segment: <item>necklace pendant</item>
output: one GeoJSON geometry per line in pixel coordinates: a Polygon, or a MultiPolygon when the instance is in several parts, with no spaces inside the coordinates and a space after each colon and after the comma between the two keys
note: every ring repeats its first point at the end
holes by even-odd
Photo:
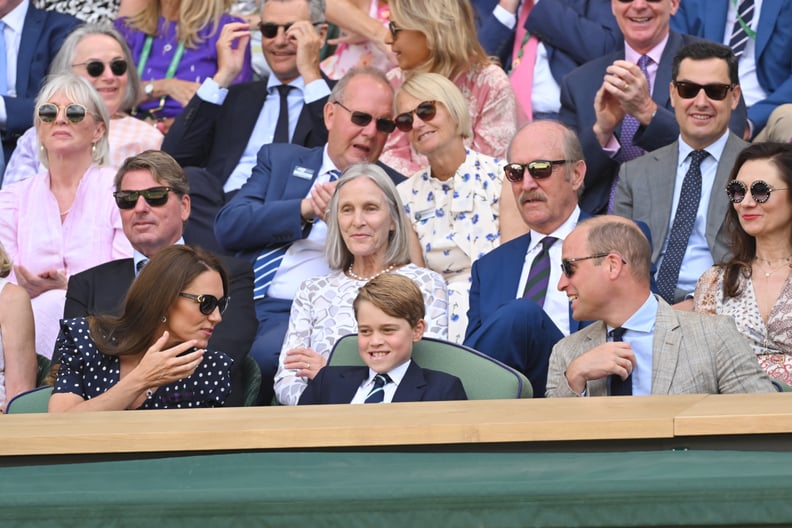
{"type": "Polygon", "coordinates": [[[767,278],[771,276],[773,274],[770,272],[765,272],[765,277],[767,278]]]}

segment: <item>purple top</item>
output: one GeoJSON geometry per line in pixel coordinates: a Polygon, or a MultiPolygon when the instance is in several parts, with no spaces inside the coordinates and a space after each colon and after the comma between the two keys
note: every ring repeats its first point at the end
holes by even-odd
{"type": "MultiPolygon", "coordinates": [[[[222,26],[230,22],[243,22],[240,18],[224,13],[220,19],[219,25],[214,34],[210,35],[212,24],[208,24],[199,32],[199,36],[204,39],[196,48],[185,47],[184,53],[174,76],[178,79],[201,83],[205,79],[214,75],[217,69],[217,56],[216,45],[222,26]]],[[[168,21],[160,17],[157,34],[153,41],[150,55],[141,76],[141,83],[164,78],[178,45],[176,34],[177,23],[168,21]]],[[[131,29],[126,23],[126,18],[119,18],[113,24],[121,32],[129,46],[136,63],[139,61],[147,35],[141,31],[131,29]]],[[[176,117],[184,107],[168,96],[164,108],[155,115],[158,117],[176,117]]],[[[246,51],[244,65],[234,83],[252,81],[253,75],[249,46],[246,51]]],[[[153,109],[159,107],[159,99],[141,104],[139,108],[143,110],[153,109]]]]}

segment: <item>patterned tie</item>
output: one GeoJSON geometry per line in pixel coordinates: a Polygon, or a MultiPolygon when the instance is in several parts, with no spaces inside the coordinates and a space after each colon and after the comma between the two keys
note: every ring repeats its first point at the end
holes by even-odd
{"type": "MultiPolygon", "coordinates": [[[[632,379],[631,374],[623,381],[618,375],[610,375],[610,395],[617,396],[632,395],[632,379]]],[[[607,333],[613,342],[623,342],[623,336],[628,329],[621,327],[617,327],[607,333]]]]}
{"type": "Polygon", "coordinates": [[[551,266],[549,252],[550,247],[558,240],[555,237],[547,236],[540,241],[542,247],[533,260],[524,291],[523,298],[531,299],[541,307],[543,307],[549,283],[550,269],[551,266]]]}
{"type": "Polygon", "coordinates": [[[537,37],[530,35],[525,28],[525,23],[534,4],[533,0],[524,0],[521,6],[515,31],[515,37],[512,55],[512,68],[510,74],[510,80],[516,97],[522,110],[526,114],[528,121],[532,121],[532,89],[538,42],[537,37]]]}
{"type": "Polygon", "coordinates": [[[8,91],[7,72],[7,55],[6,44],[4,36],[4,32],[6,25],[4,22],[0,21],[0,95],[6,95],[8,91]]]}
{"type": "MultiPolygon", "coordinates": [[[[253,265],[254,277],[254,300],[261,299],[265,297],[277,270],[292,243],[288,242],[280,245],[269,246],[262,251],[257,257],[253,265]]],[[[330,182],[336,181],[341,173],[337,169],[332,169],[327,172],[330,182]]]]}
{"type": "Polygon", "coordinates": [[[288,85],[283,84],[276,86],[280,96],[280,108],[272,143],[288,143],[290,139],[289,136],[289,125],[288,94],[292,87],[288,85]]]}
{"type": "Polygon", "coordinates": [[[737,15],[729,41],[729,46],[735,55],[738,59],[744,52],[749,38],[755,38],[755,32],[749,28],[754,16],[754,0],[742,0],[739,4],[737,10],[737,15]]]}
{"type": "Polygon", "coordinates": [[[366,404],[373,403],[383,403],[384,399],[384,386],[392,381],[388,374],[377,374],[373,380],[374,386],[367,396],[365,402],[366,404]]]}
{"type": "Polygon", "coordinates": [[[149,259],[145,258],[139,261],[136,265],[136,276],[139,275],[142,270],[147,263],[148,263],[149,259]]]}
{"type": "Polygon", "coordinates": [[[658,292],[668,303],[673,303],[680,270],[683,259],[694,224],[701,197],[702,180],[700,163],[709,155],[705,150],[698,150],[690,153],[691,163],[683,181],[679,201],[669,236],[668,244],[657,276],[658,292]]]}

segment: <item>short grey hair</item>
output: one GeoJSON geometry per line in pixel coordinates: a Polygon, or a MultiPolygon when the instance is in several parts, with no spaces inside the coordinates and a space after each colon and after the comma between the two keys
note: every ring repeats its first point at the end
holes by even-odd
{"type": "MultiPolygon", "coordinates": [[[[325,14],[326,10],[326,0],[304,0],[308,4],[309,18],[311,22],[315,24],[326,22],[325,14]]],[[[261,0],[261,9],[262,11],[267,2],[287,2],[293,0],[261,0]]]]}
{"type": "Polygon", "coordinates": [[[85,37],[93,35],[103,35],[111,38],[117,42],[121,48],[124,59],[127,63],[127,87],[121,110],[129,110],[135,105],[140,96],[140,78],[129,48],[126,42],[118,31],[106,24],[85,24],[77,28],[68,35],[51,64],[50,73],[55,75],[73,72],[74,57],[77,45],[85,37]]]}
{"type": "Polygon", "coordinates": [[[338,218],[339,196],[341,189],[349,182],[359,178],[366,178],[373,182],[381,191],[387,205],[394,228],[389,234],[385,264],[398,266],[410,263],[409,246],[409,230],[411,226],[404,212],[404,208],[394,184],[384,169],[374,163],[358,163],[350,166],[339,179],[333,195],[329,203],[326,221],[328,227],[326,253],[330,269],[343,270],[352,265],[354,261],[354,256],[347,247],[342,237],[338,218]]]}
{"type": "Polygon", "coordinates": [[[335,84],[327,101],[331,103],[337,101],[343,103],[345,102],[344,93],[351,80],[359,76],[368,76],[379,82],[385,86],[393,93],[393,88],[386,76],[381,70],[371,67],[353,67],[335,84]]]}
{"type": "MultiPolygon", "coordinates": [[[[57,93],[62,93],[74,103],[83,105],[96,121],[104,123],[104,132],[101,138],[95,143],[92,154],[93,162],[100,167],[108,162],[109,148],[108,134],[109,130],[109,114],[103,99],[87,80],[71,73],[67,73],[48,77],[36,99],[33,119],[37,132],[41,125],[37,110],[40,105],[46,103],[57,93]]],[[[48,168],[48,154],[42,142],[40,153],[40,159],[43,166],[48,168]]]]}

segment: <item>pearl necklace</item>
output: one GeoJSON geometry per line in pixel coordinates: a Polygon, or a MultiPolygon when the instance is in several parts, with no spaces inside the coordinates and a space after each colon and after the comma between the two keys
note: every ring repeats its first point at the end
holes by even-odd
{"type": "Polygon", "coordinates": [[[348,276],[356,280],[366,282],[372,280],[377,277],[385,273],[389,273],[393,270],[395,266],[391,265],[377,273],[376,273],[370,277],[363,277],[356,274],[352,271],[354,265],[350,265],[347,271],[348,276]]]}

